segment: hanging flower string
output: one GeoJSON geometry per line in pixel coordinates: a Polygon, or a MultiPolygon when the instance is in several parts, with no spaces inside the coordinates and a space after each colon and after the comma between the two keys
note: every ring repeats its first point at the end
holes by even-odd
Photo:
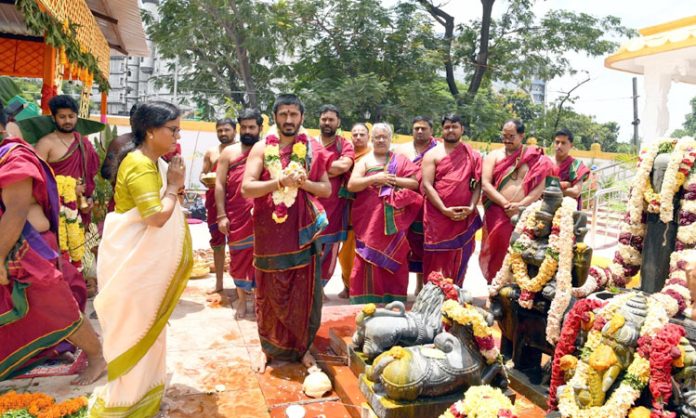
{"type": "Polygon", "coordinates": [[[58,238],[61,252],[68,255],[70,260],[75,263],[81,262],[85,251],[84,247],[85,237],[83,228],[79,220],[79,214],[77,206],[76,186],[77,182],[75,178],[68,176],[57,175],[56,178],[57,187],[60,200],[59,225],[58,238]]]}
{"type": "Polygon", "coordinates": [[[441,272],[433,271],[428,277],[428,281],[438,286],[445,296],[445,300],[450,300],[459,301],[459,294],[458,287],[456,287],[451,279],[445,278],[441,272]]]}
{"type": "Polygon", "coordinates": [[[268,171],[271,178],[278,180],[278,189],[272,193],[272,198],[274,206],[274,210],[272,216],[276,223],[282,223],[286,221],[288,214],[288,210],[295,202],[298,191],[297,187],[283,186],[280,183],[280,177],[289,175],[295,173],[307,174],[306,170],[307,166],[306,162],[308,141],[305,133],[296,135],[289,161],[285,166],[280,156],[280,143],[279,138],[275,135],[268,135],[265,140],[266,144],[264,151],[264,166],[268,171]]]}
{"type": "Polygon", "coordinates": [[[624,287],[627,282],[639,272],[642,261],[643,244],[647,227],[646,222],[647,213],[659,213],[661,222],[671,222],[675,215],[672,202],[679,189],[683,187],[683,192],[680,203],[681,208],[677,214],[677,238],[675,249],[670,258],[670,273],[663,289],[653,296],[661,300],[670,317],[682,312],[690,316],[691,296],[686,285],[686,262],[695,255],[692,251],[696,246],[696,175],[694,169],[696,158],[696,142],[691,138],[683,138],[679,140],[669,139],[658,140],[641,151],[635,181],[630,193],[627,214],[620,227],[619,243],[612,262],[608,267],[604,268],[594,266],[590,268],[588,280],[582,288],[573,289],[573,296],[582,297],[605,286],[624,287]],[[652,189],[650,178],[656,156],[662,153],[671,153],[659,196],[652,189]]]}

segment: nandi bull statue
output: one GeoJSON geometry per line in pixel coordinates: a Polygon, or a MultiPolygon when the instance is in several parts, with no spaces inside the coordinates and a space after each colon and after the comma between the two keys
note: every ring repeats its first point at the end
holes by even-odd
{"type": "Polygon", "coordinates": [[[442,306],[442,319],[448,330],[440,333],[434,338],[434,343],[404,348],[397,346],[377,356],[372,365],[366,368],[365,377],[369,380],[376,383],[375,390],[385,392],[390,399],[410,401],[422,396],[438,396],[462,390],[475,385],[488,384],[505,388],[507,384],[507,376],[502,363],[502,359],[495,345],[490,327],[492,316],[467,303],[461,304],[455,300],[449,299],[442,306]]]}
{"type": "Polygon", "coordinates": [[[408,346],[432,343],[435,337],[442,329],[441,308],[446,297],[457,300],[461,303],[470,303],[472,299],[468,293],[445,279],[440,273],[435,272],[428,277],[428,282],[418,295],[411,311],[407,313],[403,303],[398,301],[389,303],[383,308],[378,308],[373,304],[366,305],[356,318],[356,331],[352,339],[353,344],[357,350],[362,352],[371,360],[383,352],[396,345],[408,346]]]}

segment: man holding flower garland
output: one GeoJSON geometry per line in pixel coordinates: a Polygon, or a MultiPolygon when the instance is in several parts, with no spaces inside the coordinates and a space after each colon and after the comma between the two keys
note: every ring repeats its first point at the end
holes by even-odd
{"type": "Polygon", "coordinates": [[[304,106],[298,97],[292,94],[278,95],[273,107],[276,129],[254,145],[247,160],[241,191],[243,197],[254,199],[253,217],[254,227],[254,266],[256,270],[256,304],[257,322],[262,351],[253,360],[252,368],[258,372],[263,372],[269,359],[300,361],[307,369],[317,363],[308,351],[320,326],[322,301],[320,246],[317,238],[327,225],[326,213],[317,198],[328,198],[331,194],[331,186],[327,172],[328,158],[321,144],[300,131],[304,116],[304,106]]]}

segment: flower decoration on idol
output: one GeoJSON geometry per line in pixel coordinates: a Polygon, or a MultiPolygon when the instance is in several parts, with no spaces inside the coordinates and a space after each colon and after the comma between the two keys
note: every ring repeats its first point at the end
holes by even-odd
{"type": "Polygon", "coordinates": [[[474,306],[467,303],[461,305],[455,300],[445,300],[442,306],[443,322],[445,329],[449,329],[452,325],[452,321],[463,326],[471,326],[476,344],[480,352],[488,364],[492,364],[497,361],[502,363],[502,358],[494,341],[492,329],[488,324],[482,313],[474,306]]]}
{"type": "Polygon", "coordinates": [[[449,407],[439,418],[513,418],[517,416],[513,412],[513,405],[509,398],[505,396],[499,388],[494,388],[487,385],[473,386],[466,391],[462,400],[458,401],[449,407]]]}
{"type": "Polygon", "coordinates": [[[573,215],[578,203],[570,197],[566,197],[554,215],[552,222],[552,226],[544,259],[536,276],[531,279],[528,273],[527,266],[522,255],[533,245],[534,231],[538,229],[537,215],[541,209],[541,201],[536,202],[528,207],[523,213],[516,226],[515,231],[519,237],[510,248],[503,262],[503,266],[496,275],[490,289],[491,295],[495,295],[504,285],[514,282],[520,287],[519,305],[524,308],[531,309],[536,294],[555,276],[557,285],[555,295],[550,308],[547,324],[547,338],[552,344],[556,342],[560,334],[560,325],[563,314],[571,299],[572,281],[572,264],[575,239],[573,231],[573,215]]]}
{"type": "Polygon", "coordinates": [[[611,264],[607,268],[591,267],[588,279],[582,288],[573,289],[573,296],[582,297],[604,286],[612,286],[623,287],[640,270],[644,240],[647,227],[646,222],[647,213],[659,214],[661,222],[670,222],[676,215],[677,223],[677,238],[674,251],[670,259],[670,273],[664,287],[659,294],[653,295],[662,300],[669,316],[673,316],[681,312],[690,316],[691,296],[686,284],[686,264],[693,255],[692,251],[696,246],[696,176],[694,164],[696,160],[696,142],[691,138],[683,138],[679,140],[668,139],[659,140],[643,149],[640,154],[637,173],[630,193],[628,211],[620,227],[619,243],[611,264]],[[650,175],[652,171],[655,158],[661,153],[671,153],[659,196],[652,189],[650,175]],[[680,188],[683,188],[680,204],[681,209],[675,214],[673,200],[680,188]]]}
{"type": "Polygon", "coordinates": [[[673,418],[674,414],[664,410],[672,395],[672,375],[677,373],[687,365],[685,351],[695,352],[684,337],[684,329],[680,326],[668,323],[668,315],[662,299],[657,294],[646,297],[634,292],[627,292],[614,297],[607,302],[590,299],[579,301],[570,311],[563,325],[562,336],[554,354],[550,393],[548,405],[550,410],[558,409],[562,416],[574,418],[643,416],[655,418],[673,418]],[[651,391],[652,410],[641,407],[632,408],[646,387],[651,391]],[[630,363],[624,374],[612,373],[620,362],[619,357],[630,363]],[[574,346],[580,333],[585,335],[583,347],[574,346]],[[622,376],[618,386],[612,385],[613,379],[622,376]],[[604,394],[616,386],[607,399],[604,394]],[[617,349],[621,350],[621,354],[615,354],[617,349]],[[612,343],[606,339],[617,339],[612,343]],[[607,381],[607,374],[612,376],[607,381]]]}
{"type": "Polygon", "coordinates": [[[275,134],[271,134],[266,137],[263,162],[270,175],[271,179],[277,179],[279,188],[272,193],[272,198],[274,206],[272,217],[276,223],[282,223],[286,221],[288,214],[288,209],[294,205],[298,191],[298,187],[282,186],[280,183],[280,178],[294,173],[307,174],[306,169],[307,165],[306,161],[308,149],[308,140],[306,134],[303,133],[296,135],[288,163],[285,166],[280,155],[280,143],[279,139],[275,134]]]}

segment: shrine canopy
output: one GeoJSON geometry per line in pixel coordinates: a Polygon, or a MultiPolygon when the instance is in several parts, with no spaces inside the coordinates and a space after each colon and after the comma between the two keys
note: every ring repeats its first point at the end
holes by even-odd
{"type": "Polygon", "coordinates": [[[644,86],[645,96],[643,116],[641,119],[643,143],[649,143],[663,137],[667,132],[669,121],[668,96],[672,82],[696,84],[696,15],[645,28],[639,30],[640,36],[624,43],[617,52],[605,59],[605,67],[614,69],[644,75],[644,86]]]}
{"type": "Polygon", "coordinates": [[[14,2],[0,2],[0,75],[43,79],[41,107],[44,113],[48,113],[47,102],[59,92],[63,79],[76,80],[83,83],[81,111],[88,109],[88,103],[93,83],[97,85],[103,96],[108,89],[110,55],[145,56],[149,54],[137,0],[18,0],[14,2]]]}

